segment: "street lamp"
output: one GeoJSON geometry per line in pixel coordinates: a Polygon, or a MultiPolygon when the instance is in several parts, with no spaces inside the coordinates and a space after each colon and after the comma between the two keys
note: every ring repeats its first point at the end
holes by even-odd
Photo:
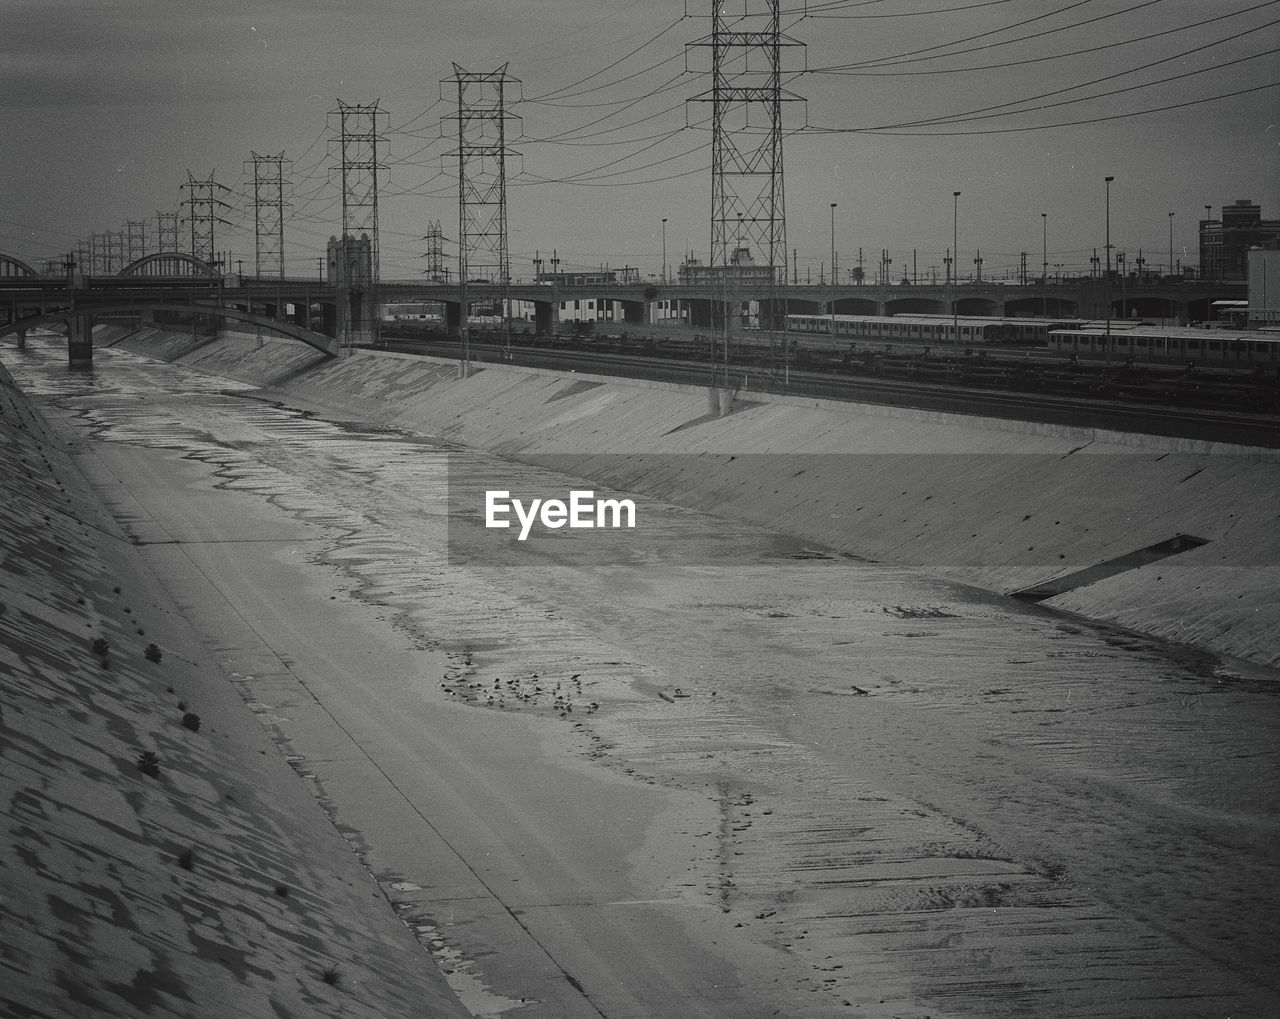
{"type": "Polygon", "coordinates": [[[1109,206],[1110,185],[1115,176],[1104,177],[1106,187],[1105,222],[1105,246],[1106,268],[1104,287],[1104,295],[1106,303],[1106,362],[1109,366],[1111,359],[1111,317],[1112,313],[1111,302],[1111,248],[1109,230],[1110,215],[1109,206]]]}
{"type": "Polygon", "coordinates": [[[830,238],[831,242],[831,264],[833,269],[832,276],[832,283],[836,282],[837,276],[835,266],[835,249],[834,226],[834,219],[835,211],[838,203],[830,202],[831,218],[830,238]]]}
{"type": "MultiPolygon", "coordinates": [[[[832,283],[834,285],[837,281],[835,257],[834,216],[838,203],[830,203],[831,229],[830,233],[831,243],[832,283]]],[[[830,302],[830,313],[832,320],[832,333],[833,339],[835,334],[834,326],[835,306],[835,296],[833,292],[830,302]]]]}
{"type": "Polygon", "coordinates": [[[1174,275],[1173,246],[1173,225],[1174,211],[1168,212],[1169,232],[1169,275],[1171,279],[1174,275]]]}
{"type": "MultiPolygon", "coordinates": [[[[953,191],[953,253],[955,272],[953,279],[958,284],[958,269],[959,265],[958,252],[958,198],[962,192],[958,191],[953,191]]],[[[958,300],[953,290],[952,296],[953,312],[953,333],[952,342],[958,344],[959,340],[958,323],[958,300]]]]}
{"type": "Polygon", "coordinates": [[[661,278],[664,285],[667,281],[666,241],[666,226],[668,219],[664,217],[662,221],[662,271],[661,278]]]}
{"type": "Polygon", "coordinates": [[[1043,312],[1045,319],[1047,316],[1047,213],[1042,212],[1042,278],[1043,312]]]}
{"type": "Polygon", "coordinates": [[[1201,275],[1206,279],[1212,279],[1212,274],[1211,269],[1213,264],[1213,260],[1209,255],[1210,250],[1209,243],[1209,226],[1211,218],[1211,205],[1204,205],[1206,213],[1205,222],[1205,226],[1202,232],[1202,250],[1205,256],[1204,261],[1206,263],[1201,266],[1201,275]]]}

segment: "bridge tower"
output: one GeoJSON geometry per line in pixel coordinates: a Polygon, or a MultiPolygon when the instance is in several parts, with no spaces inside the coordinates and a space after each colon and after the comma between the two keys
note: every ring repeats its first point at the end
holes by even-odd
{"type": "Polygon", "coordinates": [[[711,103],[712,123],[712,170],[711,267],[724,284],[724,340],[726,352],[730,341],[730,304],[737,304],[730,291],[741,272],[743,247],[752,259],[758,255],[769,276],[769,308],[761,310],[761,323],[772,331],[785,321],[785,290],[787,279],[782,104],[802,98],[781,87],[782,47],[803,45],[780,30],[780,0],[764,0],[768,11],[729,16],[721,0],[712,0],[712,32],[688,45],[711,48],[711,88],[689,101],[711,103]]]}

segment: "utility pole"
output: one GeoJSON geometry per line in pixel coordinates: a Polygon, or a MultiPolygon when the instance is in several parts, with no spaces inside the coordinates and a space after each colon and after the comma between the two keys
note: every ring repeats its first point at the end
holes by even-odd
{"type": "Polygon", "coordinates": [[[1106,304],[1106,328],[1105,332],[1106,364],[1110,365],[1112,356],[1111,345],[1111,319],[1112,315],[1111,298],[1111,264],[1110,223],[1110,185],[1115,179],[1113,175],[1109,175],[1104,178],[1106,188],[1105,211],[1105,250],[1106,270],[1104,280],[1104,297],[1106,304]]]}
{"type": "MultiPolygon", "coordinates": [[[[746,230],[746,240],[755,246],[769,272],[769,323],[771,358],[775,355],[774,332],[786,319],[786,244],[782,104],[801,98],[782,88],[782,47],[803,45],[780,32],[780,0],[763,0],[768,11],[729,16],[721,0],[711,0],[711,34],[688,45],[711,48],[711,88],[689,101],[712,104],[712,153],[711,270],[719,269],[726,288],[723,304],[726,384],[731,321],[727,291],[729,274],[742,272],[731,260],[736,243],[732,225],[738,221],[746,230]],[[751,58],[759,57],[762,70],[752,70],[751,58]]],[[[784,342],[784,371],[789,378],[789,365],[784,342]]]]}
{"type": "Polygon", "coordinates": [[[251,151],[254,176],[253,190],[255,240],[255,277],[274,276],[284,279],[284,167],[285,161],[283,152],[277,155],[262,155],[251,151]]]}
{"type": "MultiPolygon", "coordinates": [[[[958,198],[962,192],[958,191],[953,191],[953,245],[956,261],[955,270],[958,278],[958,198]]],[[[959,343],[958,318],[958,299],[953,291],[952,297],[953,311],[953,343],[959,343]]]]}
{"type": "Polygon", "coordinates": [[[441,99],[446,84],[456,88],[457,113],[448,118],[457,120],[457,149],[448,154],[457,157],[459,222],[458,269],[462,291],[459,321],[462,350],[462,377],[470,375],[469,316],[469,281],[482,276],[499,285],[502,304],[502,344],[505,355],[510,356],[510,345],[507,297],[510,279],[507,218],[506,158],[513,153],[507,146],[507,120],[518,119],[507,111],[507,87],[520,82],[507,74],[507,63],[492,72],[468,72],[454,62],[454,76],[441,82],[441,99]]]}
{"type": "Polygon", "coordinates": [[[378,199],[379,144],[382,140],[378,121],[387,115],[376,101],[371,104],[348,104],[339,100],[337,109],[329,113],[339,118],[339,137],[343,224],[340,240],[330,242],[331,249],[336,247],[336,283],[338,290],[339,343],[347,352],[360,338],[376,345],[380,340],[381,311],[379,298],[380,262],[378,199]]]}

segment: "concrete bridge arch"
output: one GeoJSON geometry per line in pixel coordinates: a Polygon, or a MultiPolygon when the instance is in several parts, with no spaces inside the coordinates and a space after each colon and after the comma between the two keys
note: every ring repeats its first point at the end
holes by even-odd
{"type": "Polygon", "coordinates": [[[280,335],[297,340],[330,357],[339,355],[339,346],[337,338],[241,308],[178,303],[151,302],[135,305],[105,302],[100,304],[81,303],[77,307],[19,318],[0,325],[0,338],[10,334],[24,335],[31,328],[53,325],[66,325],[69,341],[73,348],[72,363],[83,363],[91,360],[91,329],[95,315],[107,313],[118,315],[148,315],[158,311],[204,315],[256,325],[280,335]]]}
{"type": "Polygon", "coordinates": [[[910,296],[886,301],[884,313],[888,315],[921,314],[943,314],[949,310],[945,302],[939,299],[919,296],[910,296]]]}
{"type": "Polygon", "coordinates": [[[13,256],[0,253],[0,278],[13,278],[36,277],[40,275],[29,264],[13,256]]]}

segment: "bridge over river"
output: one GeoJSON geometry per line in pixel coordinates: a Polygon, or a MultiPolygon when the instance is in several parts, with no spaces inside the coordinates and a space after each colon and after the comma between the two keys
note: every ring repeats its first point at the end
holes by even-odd
{"type": "Polygon", "coordinates": [[[1019,284],[987,281],[946,284],[837,285],[804,283],[771,289],[757,283],[727,289],[719,283],[668,283],[650,281],[568,284],[560,282],[516,280],[506,283],[384,280],[365,290],[318,278],[272,278],[217,274],[190,256],[172,254],[143,258],[115,276],[86,276],[72,269],[66,276],[42,276],[15,258],[0,255],[0,337],[16,333],[20,342],[30,328],[54,324],[67,328],[71,361],[92,360],[91,327],[99,317],[137,316],[162,321],[237,322],[292,337],[334,356],[342,344],[361,342],[372,336],[372,325],[387,304],[437,303],[443,307],[448,328],[456,333],[462,320],[462,307],[511,300],[532,304],[537,332],[556,332],[563,303],[584,300],[615,302],[621,310],[620,322],[640,326],[653,322],[660,302],[675,302],[692,326],[709,328],[722,319],[727,306],[755,303],[762,319],[773,313],[824,313],[882,315],[924,313],[995,316],[1106,317],[1109,302],[1112,318],[1145,317],[1197,321],[1210,319],[1214,301],[1244,299],[1245,284],[1155,277],[1102,279],[1087,278],[1019,284]]]}

